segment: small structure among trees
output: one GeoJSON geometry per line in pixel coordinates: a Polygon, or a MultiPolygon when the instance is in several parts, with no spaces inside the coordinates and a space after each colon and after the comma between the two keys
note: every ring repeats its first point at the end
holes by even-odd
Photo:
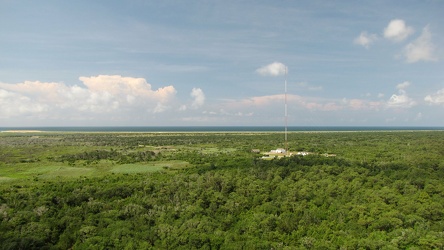
{"type": "Polygon", "coordinates": [[[271,150],[270,153],[281,154],[285,154],[287,151],[286,150],[282,148],[279,148],[275,150],[271,150]]]}

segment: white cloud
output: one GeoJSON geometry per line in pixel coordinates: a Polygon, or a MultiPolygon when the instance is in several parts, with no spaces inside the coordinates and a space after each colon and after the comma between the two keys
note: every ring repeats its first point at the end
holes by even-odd
{"type": "Polygon", "coordinates": [[[407,81],[404,82],[399,84],[395,87],[398,89],[398,94],[393,94],[388,101],[387,104],[389,108],[409,108],[415,106],[417,103],[412,99],[408,96],[405,90],[411,84],[407,81]]]}
{"type": "Polygon", "coordinates": [[[196,109],[204,105],[205,99],[205,95],[201,88],[193,88],[190,95],[194,98],[193,103],[192,101],[191,107],[196,109]]]}
{"type": "Polygon", "coordinates": [[[70,119],[74,116],[84,120],[94,119],[100,116],[116,116],[135,117],[144,113],[156,113],[163,112],[171,106],[176,94],[176,89],[172,86],[168,86],[153,90],[146,80],[142,78],[123,77],[118,75],[100,75],[91,77],[80,77],[79,79],[83,82],[84,86],[75,85],[71,86],[62,83],[31,81],[15,84],[10,84],[0,83],[0,104],[2,108],[0,111],[0,116],[6,118],[26,115],[30,117],[41,117],[63,119],[70,119]]]}
{"type": "Polygon", "coordinates": [[[144,78],[123,77],[119,75],[98,75],[100,76],[84,77],[79,78],[87,88],[86,89],[86,101],[80,105],[81,110],[85,111],[89,111],[97,113],[102,112],[112,112],[113,110],[120,111],[124,110],[128,111],[135,110],[152,113],[160,113],[165,111],[169,108],[168,103],[175,97],[176,91],[173,86],[167,86],[153,91],[152,87],[144,78]]]}
{"type": "Polygon", "coordinates": [[[70,87],[63,84],[62,83],[33,81],[24,81],[26,82],[15,84],[10,84],[0,83],[0,88],[6,90],[10,91],[13,93],[20,94],[29,98],[33,100],[43,101],[44,102],[49,100],[57,102],[61,102],[66,98],[65,93],[70,92],[70,87]]]}
{"type": "Polygon", "coordinates": [[[8,118],[26,115],[26,116],[35,113],[39,113],[44,112],[48,110],[48,105],[36,103],[30,98],[24,95],[5,90],[0,88],[0,107],[1,105],[0,114],[0,118],[8,118]]]}
{"type": "Polygon", "coordinates": [[[361,32],[359,36],[354,39],[354,44],[357,44],[362,46],[368,49],[370,45],[378,39],[378,36],[375,34],[368,34],[368,33],[364,31],[365,32],[361,32]]]}
{"type": "Polygon", "coordinates": [[[414,63],[420,61],[436,61],[437,59],[434,54],[434,46],[431,40],[432,35],[427,25],[423,30],[421,36],[414,41],[408,44],[404,49],[404,54],[405,58],[408,63],[414,63]]]}
{"type": "Polygon", "coordinates": [[[387,27],[384,30],[384,37],[395,42],[400,42],[404,40],[409,36],[414,33],[414,29],[411,27],[406,25],[404,21],[405,20],[398,19],[394,19],[396,20],[391,20],[387,27]]]}
{"type": "Polygon", "coordinates": [[[406,89],[409,85],[410,87],[410,82],[406,81],[404,82],[399,84],[395,87],[399,90],[406,89]]]}
{"type": "Polygon", "coordinates": [[[262,67],[256,70],[257,73],[264,76],[276,76],[283,75],[285,74],[287,70],[287,66],[279,62],[275,62],[268,65],[262,67]]]}
{"type": "Polygon", "coordinates": [[[444,88],[440,90],[439,89],[436,93],[429,95],[428,95],[423,99],[427,102],[431,104],[438,105],[444,105],[444,88]]]}
{"type": "Polygon", "coordinates": [[[127,95],[132,97],[129,99],[138,98],[144,100],[148,99],[163,103],[167,102],[177,93],[173,86],[169,86],[157,89],[158,90],[152,90],[151,86],[144,78],[123,77],[119,75],[100,75],[93,77],[81,77],[79,78],[87,88],[90,91],[94,93],[109,93],[110,95],[119,99],[124,96],[128,103],[127,95]]]}
{"type": "Polygon", "coordinates": [[[392,95],[388,102],[388,106],[394,108],[408,108],[413,106],[416,105],[416,102],[411,99],[411,98],[407,96],[405,92],[401,92],[399,95],[395,94],[392,95]]]}

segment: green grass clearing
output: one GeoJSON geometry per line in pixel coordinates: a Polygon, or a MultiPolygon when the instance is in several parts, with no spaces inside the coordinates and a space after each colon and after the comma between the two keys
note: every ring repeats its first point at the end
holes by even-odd
{"type": "Polygon", "coordinates": [[[74,177],[87,176],[94,175],[95,171],[95,169],[88,168],[74,167],[69,167],[63,166],[65,167],[60,167],[58,168],[40,175],[39,176],[39,177],[44,178],[49,178],[68,177],[74,177]]]}
{"type": "Polygon", "coordinates": [[[65,179],[68,178],[76,178],[82,176],[99,176],[111,173],[145,173],[163,170],[177,170],[187,167],[190,163],[183,161],[162,161],[146,163],[124,164],[116,165],[106,160],[102,160],[95,164],[84,166],[82,163],[72,166],[62,163],[56,164],[37,162],[39,163],[20,163],[8,165],[2,165],[0,168],[0,183],[4,183],[10,181],[27,179],[36,177],[44,179],[61,178],[65,179]]]}
{"type": "Polygon", "coordinates": [[[175,170],[184,168],[188,166],[188,162],[182,161],[161,161],[159,162],[145,163],[127,164],[117,165],[113,167],[110,171],[110,172],[115,173],[142,173],[153,172],[168,169],[175,170]]]}
{"type": "Polygon", "coordinates": [[[58,164],[52,164],[44,165],[41,163],[35,163],[33,164],[16,164],[8,166],[3,166],[0,170],[0,175],[4,179],[20,179],[32,177],[40,177],[49,178],[63,176],[70,176],[75,177],[83,175],[89,175],[95,170],[90,168],[76,167],[72,167],[64,165],[58,164]]]}

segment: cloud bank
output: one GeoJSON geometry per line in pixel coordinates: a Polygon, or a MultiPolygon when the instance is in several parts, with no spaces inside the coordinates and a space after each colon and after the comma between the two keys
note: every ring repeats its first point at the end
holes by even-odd
{"type": "MultiPolygon", "coordinates": [[[[166,86],[155,89],[143,78],[125,77],[118,75],[100,75],[88,77],[80,77],[81,84],[75,85],[69,85],[57,82],[26,81],[22,83],[12,84],[0,83],[0,118],[4,121],[1,125],[5,126],[10,120],[25,127],[31,120],[36,125],[40,121],[44,121],[40,124],[72,125],[103,124],[148,125],[168,124],[174,122],[184,125],[191,123],[195,125],[225,124],[229,125],[256,124],[272,125],[284,118],[284,95],[253,96],[240,99],[230,99],[214,100],[208,103],[204,91],[200,88],[192,88],[188,98],[184,103],[177,99],[176,90],[173,86],[166,86]]],[[[328,98],[288,94],[289,118],[302,123],[306,121],[312,123],[312,117],[338,117],[342,119],[352,121],[356,115],[370,117],[380,113],[382,117],[393,114],[401,114],[400,109],[404,111],[420,104],[421,100],[415,100],[408,95],[407,91],[411,86],[410,82],[406,81],[396,85],[397,92],[391,95],[388,100],[382,100],[383,94],[365,94],[363,98],[328,98]]],[[[444,105],[444,89],[441,89],[424,97],[422,102],[434,105],[439,109],[440,105],[444,105]]],[[[415,118],[427,119],[427,114],[415,112],[415,118]]],[[[301,88],[310,88],[307,83],[295,83],[301,88]]]]}
{"type": "Polygon", "coordinates": [[[26,81],[22,83],[12,84],[0,83],[0,104],[2,108],[0,111],[0,117],[5,118],[16,117],[26,115],[38,118],[53,118],[64,119],[79,118],[83,117],[87,119],[109,115],[127,117],[163,112],[171,108],[174,102],[176,94],[176,89],[172,86],[167,86],[155,89],[143,78],[123,77],[119,75],[98,75],[100,76],[82,77],[78,78],[84,85],[78,85],[70,86],[63,83],[53,82],[26,81]]]}

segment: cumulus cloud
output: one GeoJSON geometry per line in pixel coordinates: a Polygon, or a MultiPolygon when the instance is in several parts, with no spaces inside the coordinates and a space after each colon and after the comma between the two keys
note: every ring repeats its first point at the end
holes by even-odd
{"type": "Polygon", "coordinates": [[[368,34],[368,33],[364,31],[365,32],[361,32],[359,36],[354,39],[354,44],[360,45],[368,49],[372,43],[376,41],[378,38],[379,37],[375,34],[368,34]]]}
{"type": "Polygon", "coordinates": [[[430,104],[437,105],[444,105],[444,88],[440,90],[439,89],[436,93],[429,95],[428,95],[423,99],[430,104]]]}
{"type": "Polygon", "coordinates": [[[167,102],[177,93],[173,86],[169,86],[153,90],[150,84],[143,78],[123,77],[119,75],[98,75],[100,76],[86,77],[80,77],[79,80],[83,82],[87,89],[93,93],[109,94],[112,96],[127,102],[132,102],[136,99],[140,99],[146,101],[147,99],[151,100],[155,100],[161,103],[167,102]]]}
{"type": "Polygon", "coordinates": [[[387,27],[384,30],[384,37],[392,41],[396,42],[400,42],[404,40],[409,36],[414,33],[414,29],[411,27],[406,25],[404,20],[398,19],[394,19],[396,20],[391,20],[387,27]]]}
{"type": "Polygon", "coordinates": [[[399,84],[395,87],[398,89],[398,94],[393,94],[388,101],[387,104],[389,108],[409,108],[414,106],[417,104],[413,99],[408,96],[406,91],[405,89],[411,84],[407,81],[404,82],[399,84]]]}
{"type": "Polygon", "coordinates": [[[427,25],[423,30],[421,35],[415,40],[407,45],[404,50],[404,54],[405,58],[408,63],[414,63],[420,61],[436,61],[437,59],[434,54],[434,46],[432,42],[432,35],[427,25]]]}
{"type": "Polygon", "coordinates": [[[406,81],[404,82],[399,84],[395,87],[399,90],[401,90],[405,89],[410,86],[410,82],[406,81]]]}
{"type": "Polygon", "coordinates": [[[408,108],[413,106],[416,105],[416,102],[414,101],[409,97],[408,98],[407,94],[403,91],[398,94],[393,94],[389,100],[388,102],[388,106],[394,108],[408,108]]]}
{"type": "Polygon", "coordinates": [[[256,70],[257,73],[264,76],[276,76],[283,75],[285,74],[287,70],[287,66],[279,62],[275,62],[268,65],[262,67],[256,70]]]}
{"type": "Polygon", "coordinates": [[[204,105],[205,99],[205,95],[201,88],[193,88],[190,95],[194,99],[191,105],[191,107],[196,109],[204,105]]]}
{"type": "Polygon", "coordinates": [[[48,110],[49,109],[48,105],[36,103],[30,98],[26,96],[3,89],[0,88],[0,106],[2,107],[0,110],[0,117],[5,119],[25,115],[29,115],[35,113],[40,113],[48,110]]]}
{"type": "Polygon", "coordinates": [[[22,83],[12,84],[0,83],[0,103],[2,107],[0,114],[1,117],[10,117],[24,115],[54,118],[56,117],[64,119],[71,118],[75,115],[81,118],[88,119],[101,115],[111,114],[114,115],[122,114],[135,116],[141,112],[154,113],[163,112],[168,109],[176,94],[176,89],[172,86],[168,86],[153,90],[150,84],[145,79],[141,78],[124,77],[117,75],[98,75],[100,76],[82,77],[79,78],[83,85],[78,85],[70,86],[63,83],[52,82],[26,81],[22,83]]]}

